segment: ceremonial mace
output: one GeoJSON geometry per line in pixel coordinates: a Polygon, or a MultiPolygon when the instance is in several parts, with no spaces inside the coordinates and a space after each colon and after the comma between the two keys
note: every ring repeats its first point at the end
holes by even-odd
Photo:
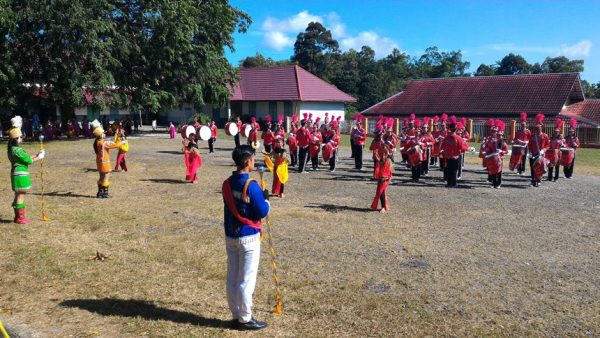
{"type": "MultiPolygon", "coordinates": [[[[275,306],[273,312],[276,315],[281,315],[283,310],[282,305],[282,299],[280,285],[280,279],[277,272],[276,253],[274,248],[273,243],[271,232],[271,225],[268,214],[265,218],[266,225],[267,225],[266,229],[267,237],[268,249],[271,256],[272,276],[275,284],[275,306]]],[[[263,192],[266,188],[266,184],[263,179],[263,175],[266,168],[263,165],[258,166],[258,170],[260,177],[260,185],[263,192]]]]}
{"type": "MultiPolygon", "coordinates": [[[[40,159],[40,168],[41,190],[41,208],[42,220],[45,221],[49,221],[49,217],[46,214],[45,202],[44,197],[45,190],[44,185],[44,159],[40,159]]],[[[44,143],[43,145],[44,136],[40,134],[39,138],[40,146],[40,151],[44,151],[44,143]]]]}

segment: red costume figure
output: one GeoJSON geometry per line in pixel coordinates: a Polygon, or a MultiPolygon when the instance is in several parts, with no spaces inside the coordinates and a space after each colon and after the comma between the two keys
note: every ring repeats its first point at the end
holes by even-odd
{"type": "Polygon", "coordinates": [[[495,120],[490,118],[487,124],[488,128],[483,138],[482,136],[479,153],[479,158],[483,159],[482,160],[482,166],[483,168],[487,168],[488,160],[489,159],[485,157],[485,145],[488,140],[489,139],[495,136],[496,132],[496,127],[495,120]]]}
{"type": "Polygon", "coordinates": [[[317,123],[313,124],[310,139],[309,155],[311,160],[313,170],[316,171],[318,170],[319,160],[318,158],[322,142],[323,142],[323,138],[321,134],[318,130],[317,124],[319,119],[317,117],[317,123]]]}
{"type": "Polygon", "coordinates": [[[389,146],[384,143],[380,143],[380,149],[375,150],[373,154],[376,161],[376,169],[374,173],[374,177],[378,182],[375,196],[371,206],[371,208],[376,210],[380,201],[383,208],[379,211],[383,213],[390,210],[389,203],[387,196],[387,189],[391,180],[393,171],[393,165],[389,157],[390,152],[389,146]]]}
{"type": "Polygon", "coordinates": [[[236,120],[235,121],[238,131],[234,137],[234,141],[235,145],[236,148],[240,146],[241,142],[240,141],[240,135],[242,132],[242,122],[239,116],[236,116],[236,120]]]}
{"type": "Polygon", "coordinates": [[[248,145],[252,146],[255,150],[259,147],[258,140],[258,131],[260,131],[260,126],[257,122],[255,117],[251,117],[251,129],[248,135],[247,142],[248,140],[248,145]]]}
{"type": "Polygon", "coordinates": [[[496,120],[495,125],[492,130],[497,132],[495,135],[491,135],[486,141],[484,145],[484,155],[487,160],[488,181],[491,182],[494,188],[499,189],[502,181],[503,158],[508,152],[508,147],[506,143],[502,138],[505,127],[504,123],[500,120],[496,120]]]}
{"type": "Polygon", "coordinates": [[[542,177],[546,172],[546,161],[544,155],[549,146],[549,139],[547,135],[540,130],[543,124],[544,114],[538,113],[535,119],[535,124],[528,146],[528,150],[530,158],[531,176],[531,185],[535,187],[539,187],[542,177]]]}
{"type": "Polygon", "coordinates": [[[430,161],[430,166],[435,166],[438,162],[439,152],[441,144],[442,137],[438,143],[438,137],[440,136],[439,132],[441,129],[439,125],[439,118],[438,116],[434,116],[433,121],[433,130],[431,130],[431,134],[434,140],[434,142],[431,148],[430,161]]]}
{"type": "MultiPolygon", "coordinates": [[[[467,122],[466,118],[462,117],[460,122],[457,123],[457,135],[458,135],[464,139],[465,143],[469,142],[471,138],[469,133],[468,132],[465,127],[467,122]]],[[[462,174],[462,170],[464,166],[464,153],[461,155],[457,179],[461,179],[462,174]]]]}
{"type": "Polygon", "coordinates": [[[209,125],[209,127],[211,131],[211,136],[208,141],[209,149],[209,153],[214,153],[214,144],[216,141],[218,133],[218,129],[214,120],[212,120],[209,125]]]}
{"type": "Polygon", "coordinates": [[[271,153],[273,141],[275,136],[272,130],[271,129],[271,116],[267,114],[266,119],[266,127],[261,136],[261,140],[262,139],[264,144],[264,148],[267,153],[271,153]]]}
{"type": "Polygon", "coordinates": [[[394,120],[393,118],[389,118],[385,121],[386,129],[385,133],[383,136],[383,141],[387,143],[390,148],[390,159],[393,163],[394,161],[394,156],[396,152],[396,148],[399,140],[398,136],[393,132],[393,128],[394,120]]]}
{"type": "MultiPolygon", "coordinates": [[[[443,171],[445,166],[444,157],[440,156],[441,146],[444,139],[448,134],[447,125],[447,114],[444,113],[438,121],[438,128],[435,132],[431,133],[435,140],[433,148],[433,152],[436,157],[439,161],[439,166],[441,171],[443,171]]],[[[446,179],[445,174],[444,175],[444,179],[446,179]]]]}
{"type": "Polygon", "coordinates": [[[286,143],[288,146],[290,155],[291,165],[292,166],[296,166],[298,162],[298,146],[296,137],[297,129],[297,115],[293,115],[292,118],[292,122],[286,143]]]}
{"type": "Polygon", "coordinates": [[[578,137],[575,134],[577,121],[572,118],[569,123],[570,127],[569,129],[569,133],[565,140],[566,145],[566,149],[561,149],[561,163],[563,167],[564,174],[566,178],[571,179],[572,177],[575,161],[575,157],[576,151],[580,144],[578,137]]]}
{"type": "Polygon", "coordinates": [[[521,123],[520,121],[521,128],[515,133],[515,137],[512,141],[512,148],[513,146],[509,167],[510,171],[511,170],[517,169],[518,174],[521,175],[525,172],[525,166],[528,150],[527,146],[531,137],[531,131],[527,127],[527,115],[524,111],[520,116],[521,123]]]}
{"type": "Polygon", "coordinates": [[[377,179],[376,175],[379,170],[380,160],[383,155],[384,142],[382,138],[383,132],[381,129],[376,129],[374,137],[370,144],[369,149],[372,153],[372,158],[374,162],[374,170],[373,174],[375,179],[377,179]]]}
{"type": "Polygon", "coordinates": [[[311,138],[310,132],[307,128],[308,122],[307,116],[306,112],[304,116],[306,118],[301,121],[301,127],[297,131],[296,139],[297,141],[297,145],[299,150],[299,154],[298,171],[301,173],[305,173],[305,166],[307,162],[308,158],[308,150],[311,138]]]}
{"type": "Polygon", "coordinates": [[[456,118],[452,116],[449,126],[449,133],[443,140],[440,151],[440,158],[444,160],[444,175],[447,182],[446,187],[458,187],[456,182],[459,163],[460,155],[468,150],[468,146],[462,137],[456,135],[456,118]]]}
{"type": "Polygon", "coordinates": [[[367,134],[362,124],[363,119],[362,115],[358,114],[355,116],[356,124],[356,128],[352,130],[351,137],[353,141],[354,149],[355,169],[363,171],[363,150],[366,140],[367,134]]]}
{"type": "Polygon", "coordinates": [[[413,136],[408,136],[408,139],[405,143],[404,150],[408,157],[408,164],[411,169],[412,176],[412,181],[417,182],[419,181],[421,174],[421,164],[423,160],[423,148],[420,141],[421,135],[420,128],[421,124],[421,120],[416,120],[415,125],[417,134],[413,136]]]}
{"type": "Polygon", "coordinates": [[[337,121],[333,120],[325,129],[323,136],[323,146],[322,153],[323,161],[329,162],[329,172],[335,172],[336,164],[337,151],[340,141],[339,131],[337,127],[337,121]]]}
{"type": "Polygon", "coordinates": [[[435,142],[435,140],[432,135],[432,134],[429,130],[429,118],[425,117],[424,120],[423,131],[420,135],[419,140],[423,149],[423,160],[421,163],[421,176],[428,176],[429,166],[431,159],[432,148],[435,142]]]}
{"type": "Polygon", "coordinates": [[[125,135],[125,130],[122,128],[118,128],[114,138],[114,142],[119,145],[119,149],[114,170],[115,171],[119,171],[119,166],[123,171],[127,172],[127,167],[125,157],[129,149],[129,145],[127,139],[125,135]]]}
{"type": "MultiPolygon", "coordinates": [[[[198,169],[202,166],[202,161],[201,157],[197,143],[197,137],[195,132],[188,134],[187,139],[184,139],[183,142],[184,162],[186,167],[186,173],[185,180],[193,184],[196,183],[197,177],[197,173],[198,169]]],[[[186,128],[194,128],[193,126],[189,126],[186,128]]]]}
{"type": "Polygon", "coordinates": [[[557,118],[555,122],[556,127],[553,135],[549,142],[549,149],[545,153],[545,157],[548,161],[548,181],[552,181],[556,182],[559,177],[560,157],[561,153],[561,149],[566,147],[566,144],[561,132],[563,128],[563,122],[561,119],[557,118]]]}

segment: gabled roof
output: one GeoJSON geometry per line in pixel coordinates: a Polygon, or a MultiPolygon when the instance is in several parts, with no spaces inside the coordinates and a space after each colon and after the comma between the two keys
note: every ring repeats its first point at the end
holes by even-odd
{"type": "Polygon", "coordinates": [[[584,98],[578,73],[561,73],[556,74],[489,76],[458,78],[419,79],[411,81],[403,91],[367,109],[361,113],[368,115],[407,115],[411,113],[418,115],[433,115],[445,113],[466,116],[501,116],[512,115],[517,116],[523,111],[533,113],[540,112],[548,116],[556,116],[566,104],[582,101],[584,98]]]}
{"type": "Polygon", "coordinates": [[[231,96],[230,101],[299,101],[322,102],[356,102],[355,98],[347,94],[321,79],[296,65],[262,68],[241,68],[238,73],[239,77],[238,85],[231,89],[231,96]]]}
{"type": "Polygon", "coordinates": [[[596,127],[600,126],[600,99],[588,99],[565,107],[560,113],[561,116],[570,118],[574,118],[579,121],[596,127]]]}

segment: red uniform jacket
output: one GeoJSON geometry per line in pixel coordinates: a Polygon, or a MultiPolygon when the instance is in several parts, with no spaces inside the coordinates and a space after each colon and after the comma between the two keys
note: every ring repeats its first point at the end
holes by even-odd
{"type": "Polygon", "coordinates": [[[323,141],[323,137],[319,131],[315,131],[317,132],[312,132],[311,136],[310,143],[309,153],[311,158],[316,156],[319,154],[320,150],[320,146],[323,141]]]}
{"type": "Polygon", "coordinates": [[[565,140],[565,142],[567,146],[568,147],[576,149],[577,148],[581,145],[577,136],[571,137],[572,136],[567,136],[565,140]]]}
{"type": "Polygon", "coordinates": [[[563,138],[553,137],[552,138],[549,143],[549,147],[548,149],[545,153],[545,158],[548,159],[550,167],[551,166],[555,166],[558,162],[560,159],[560,148],[565,147],[566,145],[563,138]]]}
{"type": "Polygon", "coordinates": [[[410,165],[414,167],[419,166],[423,160],[423,153],[424,153],[419,137],[410,137],[405,143],[403,150],[408,156],[408,161],[410,165]]]}
{"type": "Polygon", "coordinates": [[[262,134],[261,137],[265,145],[270,145],[273,143],[274,137],[275,136],[271,130],[270,129],[266,129],[262,134]]]}
{"type": "Polygon", "coordinates": [[[363,127],[362,126],[358,128],[357,128],[352,131],[352,137],[354,141],[355,144],[360,145],[364,145],[366,140],[366,133],[363,127]]]}
{"type": "Polygon", "coordinates": [[[495,138],[489,138],[485,143],[483,147],[486,161],[486,166],[489,175],[494,175],[502,171],[503,163],[503,158],[508,152],[508,148],[507,144],[503,140],[495,138]]]}
{"type": "Polygon", "coordinates": [[[217,126],[215,125],[214,125],[210,127],[211,129],[211,137],[216,139],[217,138],[218,130],[217,126]]]}
{"type": "Polygon", "coordinates": [[[548,149],[549,145],[549,139],[548,137],[545,133],[541,132],[539,133],[532,133],[530,140],[528,144],[528,148],[531,155],[535,157],[539,155],[541,151],[545,152],[548,149]]]}
{"type": "Polygon", "coordinates": [[[468,146],[464,140],[459,136],[455,134],[448,134],[443,140],[441,145],[440,154],[441,157],[447,159],[458,159],[462,153],[468,150],[468,146]]]}
{"type": "Polygon", "coordinates": [[[308,146],[310,142],[310,133],[306,128],[302,127],[297,130],[296,138],[298,147],[303,148],[308,147],[308,146]]]}
{"type": "Polygon", "coordinates": [[[432,149],[432,155],[433,157],[437,157],[439,156],[439,152],[441,148],[441,144],[443,140],[447,135],[447,130],[437,130],[432,132],[432,136],[434,139],[434,143],[432,149]]]}

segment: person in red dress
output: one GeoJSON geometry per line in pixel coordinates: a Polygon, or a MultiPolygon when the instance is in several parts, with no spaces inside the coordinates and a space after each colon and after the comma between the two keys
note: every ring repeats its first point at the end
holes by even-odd
{"type": "Polygon", "coordinates": [[[484,145],[484,155],[487,160],[488,181],[492,184],[493,188],[499,189],[502,182],[503,161],[504,155],[508,154],[508,145],[502,138],[505,128],[505,124],[500,120],[496,120],[492,130],[496,134],[490,136],[486,141],[484,145]]]}
{"type": "Polygon", "coordinates": [[[578,138],[575,133],[576,131],[576,127],[577,121],[572,118],[569,122],[570,127],[569,128],[569,133],[565,140],[566,146],[572,149],[572,159],[564,161],[563,166],[563,170],[564,174],[567,179],[571,179],[572,178],[575,161],[576,150],[580,147],[580,142],[578,138]]]}
{"type": "Polygon", "coordinates": [[[272,149],[272,146],[274,138],[274,134],[272,130],[271,131],[272,126],[271,121],[271,116],[267,114],[266,119],[266,126],[262,133],[261,138],[263,141],[264,146],[264,150],[268,153],[271,153],[272,149]]]}
{"type": "Polygon", "coordinates": [[[544,154],[549,146],[549,137],[541,130],[545,116],[539,112],[535,119],[535,123],[528,146],[528,150],[530,158],[531,176],[531,185],[535,187],[540,187],[541,180],[546,171],[545,167],[544,154]]]}
{"type": "MultiPolygon", "coordinates": [[[[464,140],[466,144],[470,141],[471,137],[469,133],[466,129],[466,125],[467,121],[466,118],[462,117],[460,122],[457,123],[457,135],[461,136],[464,140]]],[[[464,166],[464,152],[461,156],[457,179],[461,180],[462,176],[462,170],[464,166]]]]}
{"type": "Polygon", "coordinates": [[[547,180],[556,182],[559,178],[560,159],[561,149],[566,147],[565,141],[562,135],[563,122],[559,117],[555,121],[555,126],[554,133],[552,137],[549,142],[549,148],[545,153],[545,157],[548,161],[548,175],[547,180]]]}
{"type": "Polygon", "coordinates": [[[376,149],[372,152],[376,161],[374,177],[377,181],[377,188],[375,196],[371,206],[371,209],[377,210],[380,201],[382,206],[379,212],[384,213],[390,210],[389,202],[387,196],[387,189],[392,178],[393,169],[393,165],[389,156],[391,152],[389,145],[382,141],[379,145],[379,149],[376,149]]]}
{"type": "Polygon", "coordinates": [[[397,135],[393,132],[394,119],[389,117],[386,121],[385,126],[386,124],[386,130],[384,135],[383,136],[383,141],[387,143],[390,148],[391,152],[389,157],[392,162],[394,162],[394,158],[396,151],[396,147],[398,143],[399,139],[397,135]]]}
{"type": "Polygon", "coordinates": [[[444,163],[444,175],[447,182],[446,187],[452,188],[457,187],[457,174],[461,154],[468,150],[468,146],[462,137],[456,135],[456,117],[452,116],[450,120],[449,129],[448,133],[442,142],[440,152],[440,158],[444,163]]]}
{"type": "Polygon", "coordinates": [[[323,136],[323,147],[322,154],[323,160],[329,163],[329,172],[335,172],[336,164],[337,150],[340,142],[340,138],[338,126],[338,122],[336,120],[332,120],[329,125],[325,129],[325,133],[321,136],[323,136]]]}
{"type": "Polygon", "coordinates": [[[440,170],[444,172],[444,180],[446,180],[444,168],[445,168],[445,162],[443,156],[440,156],[439,152],[441,151],[441,146],[445,137],[448,135],[447,124],[447,118],[448,118],[447,114],[443,113],[441,119],[438,120],[438,126],[436,131],[431,134],[435,138],[434,150],[434,154],[436,155],[439,165],[440,170]]]}

